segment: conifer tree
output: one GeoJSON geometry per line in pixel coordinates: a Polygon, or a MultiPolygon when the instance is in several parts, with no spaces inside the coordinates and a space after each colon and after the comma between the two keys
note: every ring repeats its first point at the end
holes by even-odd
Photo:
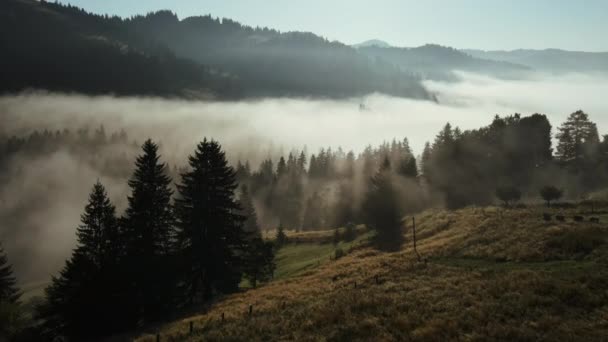
{"type": "Polygon", "coordinates": [[[172,180],[166,175],[166,164],[160,162],[157,145],[148,139],[142,146],[143,154],[137,157],[134,172],[128,183],[132,192],[128,199],[128,206],[122,224],[122,236],[125,246],[124,277],[129,280],[129,298],[125,299],[132,301],[129,309],[134,309],[136,317],[149,321],[160,318],[170,306],[173,290],[174,278],[172,262],[172,244],[174,219],[171,204],[172,191],[169,187],[172,180]]]}
{"type": "Polygon", "coordinates": [[[288,239],[284,231],[283,225],[280,223],[277,229],[276,239],[276,247],[280,248],[281,247],[286,243],[288,239]]]}
{"type": "Polygon", "coordinates": [[[391,166],[388,158],[385,158],[376,174],[371,180],[371,187],[364,202],[365,216],[366,222],[371,228],[376,230],[376,243],[379,248],[391,250],[398,249],[401,245],[403,241],[403,236],[401,220],[401,214],[399,208],[397,194],[391,179],[391,166]]]}
{"type": "Polygon", "coordinates": [[[175,201],[175,211],[177,222],[177,240],[180,256],[185,267],[182,271],[182,284],[190,302],[200,299],[208,299],[216,293],[233,291],[237,289],[242,276],[242,252],[244,241],[242,226],[244,219],[239,213],[240,209],[234,195],[237,185],[233,168],[229,166],[218,142],[205,140],[198,144],[194,154],[189,157],[190,170],[181,174],[182,180],[178,187],[179,196],[175,201]]]}
{"type": "Polygon", "coordinates": [[[122,251],[118,231],[118,226],[114,207],[111,203],[102,184],[98,181],[93,188],[81,219],[81,224],[77,229],[77,246],[58,277],[53,277],[51,285],[45,290],[47,301],[40,307],[39,314],[44,321],[45,332],[52,336],[63,335],[75,340],[84,340],[108,335],[126,328],[121,308],[118,266],[122,251]]]}
{"type": "Polygon", "coordinates": [[[244,216],[243,229],[246,234],[256,233],[259,234],[260,230],[257,219],[257,216],[253,202],[249,193],[248,187],[246,185],[242,185],[239,200],[239,204],[241,208],[241,214],[244,216]]]}
{"type": "Polygon", "coordinates": [[[260,231],[257,221],[257,215],[247,187],[242,185],[239,201],[241,208],[241,212],[245,219],[243,226],[245,234],[245,249],[243,257],[243,270],[244,276],[254,288],[259,281],[266,281],[270,279],[276,267],[274,260],[274,253],[273,244],[263,240],[260,231]]]}
{"type": "Polygon", "coordinates": [[[595,157],[599,149],[599,136],[596,124],[589,120],[588,114],[580,110],[571,114],[566,121],[559,128],[559,132],[556,136],[558,140],[557,151],[557,157],[560,161],[570,163],[577,168],[581,167],[580,163],[591,158],[595,157]]]}
{"type": "Polygon", "coordinates": [[[12,267],[4,250],[0,244],[0,303],[9,303],[13,304],[18,303],[21,294],[17,286],[17,282],[15,277],[13,273],[12,267]]]}
{"type": "Polygon", "coordinates": [[[398,170],[397,170],[399,174],[405,177],[414,178],[418,177],[418,170],[416,160],[414,156],[410,155],[401,159],[400,164],[398,170]]]}
{"type": "Polygon", "coordinates": [[[338,227],[337,226],[334,230],[333,239],[332,241],[334,246],[337,246],[339,243],[341,238],[340,231],[338,227]]]}
{"type": "Polygon", "coordinates": [[[301,151],[301,152],[297,160],[297,171],[298,175],[302,176],[306,174],[306,169],[307,159],[306,155],[304,151],[301,151]]]}

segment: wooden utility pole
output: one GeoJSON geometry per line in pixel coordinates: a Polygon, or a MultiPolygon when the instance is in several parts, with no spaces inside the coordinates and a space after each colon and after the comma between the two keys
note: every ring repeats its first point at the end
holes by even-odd
{"type": "Polygon", "coordinates": [[[417,250],[416,231],[416,226],[415,217],[412,217],[413,227],[413,242],[414,250],[417,256],[418,262],[422,261],[421,260],[421,257],[417,250]]]}

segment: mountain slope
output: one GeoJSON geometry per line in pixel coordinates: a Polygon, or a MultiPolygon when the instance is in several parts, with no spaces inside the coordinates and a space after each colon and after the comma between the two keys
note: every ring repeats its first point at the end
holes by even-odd
{"type": "Polygon", "coordinates": [[[92,15],[73,7],[69,7],[43,2],[24,0],[7,0],[0,3],[0,44],[3,52],[0,57],[3,67],[0,71],[0,76],[3,80],[0,91],[11,92],[34,88],[56,91],[74,91],[93,94],[184,96],[189,92],[199,96],[215,94],[223,97],[234,94],[235,81],[197,63],[176,57],[170,51],[159,49],[143,49],[135,44],[137,37],[130,37],[122,27],[120,19],[92,15]]]}
{"type": "Polygon", "coordinates": [[[395,64],[405,70],[415,71],[420,74],[425,78],[436,79],[453,79],[452,71],[457,70],[473,72],[500,77],[511,78],[521,77],[525,73],[529,71],[529,68],[515,63],[496,61],[474,57],[453,48],[430,44],[413,48],[387,48],[374,46],[362,47],[357,49],[362,53],[367,55],[372,58],[380,58],[388,62],[395,64]]]}
{"type": "Polygon", "coordinates": [[[608,52],[589,52],[569,51],[557,49],[533,50],[519,49],[521,50],[505,51],[462,50],[474,57],[525,65],[541,71],[558,72],[608,72],[608,52]]]}
{"type": "Polygon", "coordinates": [[[372,62],[351,47],[338,42],[330,42],[311,33],[297,32],[282,33],[266,28],[251,28],[228,19],[218,20],[209,16],[193,17],[180,20],[170,11],[162,11],[126,19],[91,14],[72,6],[29,0],[7,0],[0,3],[0,46],[5,53],[0,57],[4,67],[0,75],[6,80],[0,88],[2,92],[18,91],[29,88],[40,88],[58,91],[74,91],[94,94],[113,93],[122,95],[213,96],[224,98],[281,96],[353,97],[375,92],[420,99],[433,98],[423,86],[420,79],[389,64],[372,62]]]}
{"type": "Polygon", "coordinates": [[[131,32],[160,42],[175,51],[177,55],[228,71],[238,76],[251,96],[288,95],[305,95],[335,97],[357,96],[373,92],[378,92],[398,96],[427,99],[432,98],[422,86],[419,78],[388,63],[380,63],[370,60],[355,49],[339,42],[331,42],[314,34],[306,32],[280,32],[266,28],[252,28],[228,19],[221,20],[207,16],[191,17],[179,20],[175,14],[167,11],[160,11],[128,20],[126,24],[131,32]]]}
{"type": "Polygon", "coordinates": [[[361,43],[352,45],[352,46],[356,48],[369,47],[390,48],[392,47],[392,46],[386,42],[378,39],[371,39],[373,40],[368,40],[361,43]]]}
{"type": "MultiPolygon", "coordinates": [[[[140,333],[139,341],[153,341],[157,330],[162,339],[205,340],[396,340],[429,341],[464,340],[470,341],[561,340],[567,335],[588,341],[602,341],[608,332],[608,295],[605,291],[605,284],[608,279],[608,224],[572,223],[572,215],[578,214],[582,208],[566,211],[568,222],[543,221],[541,208],[510,210],[495,208],[471,208],[456,211],[430,210],[417,216],[418,250],[428,262],[417,262],[411,246],[411,230],[407,229],[407,245],[402,251],[394,253],[378,252],[365,244],[355,245],[348,255],[336,261],[323,260],[318,267],[296,277],[272,282],[261,287],[221,299],[197,315],[140,333]],[[193,333],[188,332],[191,321],[194,329],[193,333]]],[[[605,222],[608,217],[604,214],[600,218],[605,222]]]]}

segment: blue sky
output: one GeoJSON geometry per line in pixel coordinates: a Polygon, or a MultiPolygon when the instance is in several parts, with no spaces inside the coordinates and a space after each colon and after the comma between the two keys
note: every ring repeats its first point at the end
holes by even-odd
{"type": "Polygon", "coordinates": [[[435,43],[459,48],[498,49],[535,48],[555,48],[590,51],[608,51],[608,0],[600,0],[399,0],[238,0],[62,0],[96,13],[118,14],[123,17],[163,9],[169,9],[177,13],[180,18],[195,15],[210,14],[215,17],[227,17],[252,26],[266,26],[284,31],[311,31],[332,40],[338,40],[351,44],[374,38],[381,39],[398,46],[416,46],[428,43],[435,43]]]}

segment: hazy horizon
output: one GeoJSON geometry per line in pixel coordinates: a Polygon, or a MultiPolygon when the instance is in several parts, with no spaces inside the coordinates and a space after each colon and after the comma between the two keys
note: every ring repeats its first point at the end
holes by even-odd
{"type": "Polygon", "coordinates": [[[454,47],[459,49],[498,50],[537,49],[558,49],[575,51],[602,52],[608,51],[608,41],[602,38],[608,31],[608,24],[603,18],[608,11],[608,2],[592,0],[582,4],[563,0],[555,1],[544,0],[531,2],[521,0],[508,2],[471,0],[455,2],[431,1],[426,2],[385,0],[372,4],[362,1],[329,3],[316,0],[303,2],[261,1],[225,1],[213,0],[202,3],[191,0],[181,0],[175,1],[157,0],[142,2],[134,0],[119,1],[69,0],[68,3],[98,14],[118,15],[124,17],[165,9],[175,12],[180,18],[210,14],[215,17],[234,19],[246,25],[273,28],[282,31],[307,31],[351,45],[374,39],[383,40],[394,46],[411,47],[431,43],[454,47]]]}

